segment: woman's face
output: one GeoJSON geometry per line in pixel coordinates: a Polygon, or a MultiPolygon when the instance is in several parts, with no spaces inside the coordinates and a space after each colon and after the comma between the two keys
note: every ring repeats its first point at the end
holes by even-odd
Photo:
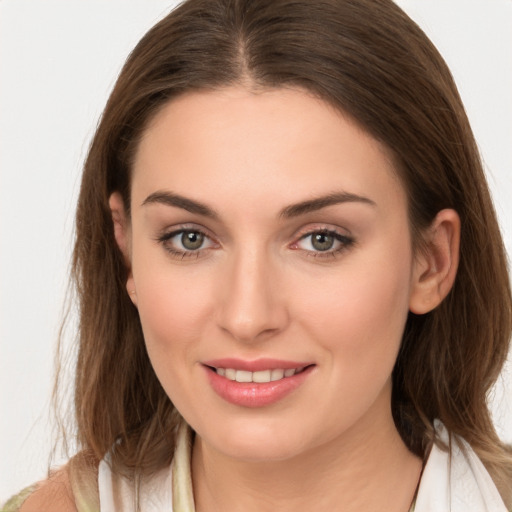
{"type": "Polygon", "coordinates": [[[138,309],[151,363],[168,396],[206,445],[224,454],[249,460],[284,459],[348,437],[351,432],[368,433],[390,424],[391,374],[399,347],[414,288],[415,270],[407,213],[406,194],[394,170],[390,155],[379,143],[332,107],[302,91],[280,89],[254,93],[240,87],[186,94],[165,106],[151,123],[141,141],[134,163],[128,249],[131,271],[127,286],[138,309]]]}

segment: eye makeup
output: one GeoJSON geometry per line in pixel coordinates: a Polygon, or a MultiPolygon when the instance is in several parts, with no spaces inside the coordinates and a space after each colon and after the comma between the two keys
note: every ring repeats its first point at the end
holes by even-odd
{"type": "MultiPolygon", "coordinates": [[[[180,260],[191,258],[200,258],[208,251],[219,248],[220,244],[202,229],[193,225],[181,225],[158,236],[155,240],[174,258],[180,260]]],[[[342,233],[332,227],[313,227],[308,230],[304,230],[295,241],[288,245],[288,248],[294,251],[300,251],[308,256],[318,258],[335,258],[352,247],[356,241],[353,236],[342,233]]]]}
{"type": "Polygon", "coordinates": [[[212,239],[206,232],[196,226],[188,225],[183,225],[157,236],[156,240],[173,258],[181,260],[189,258],[200,258],[207,250],[219,248],[219,244],[212,239]]]}

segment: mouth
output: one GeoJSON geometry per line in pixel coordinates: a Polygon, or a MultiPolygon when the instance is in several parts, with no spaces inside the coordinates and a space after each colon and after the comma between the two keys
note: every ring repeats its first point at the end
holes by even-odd
{"type": "Polygon", "coordinates": [[[214,392],[227,402],[239,406],[253,408],[268,406],[280,401],[302,386],[312,373],[316,365],[312,364],[265,359],[254,362],[250,362],[232,359],[203,362],[210,385],[214,392]]]}

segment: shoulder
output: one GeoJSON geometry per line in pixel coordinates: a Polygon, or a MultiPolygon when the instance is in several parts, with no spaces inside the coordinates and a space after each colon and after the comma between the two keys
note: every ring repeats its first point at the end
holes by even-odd
{"type": "Polygon", "coordinates": [[[98,473],[98,463],[88,454],[81,452],[70,459],[66,465],[50,473],[48,478],[24,490],[12,498],[1,508],[1,512],[79,512],[99,510],[98,473]]]}
{"type": "Polygon", "coordinates": [[[61,512],[77,512],[70,481],[68,465],[63,468],[56,471],[46,480],[39,483],[24,501],[19,509],[19,512],[53,512],[57,510],[61,512]]]}

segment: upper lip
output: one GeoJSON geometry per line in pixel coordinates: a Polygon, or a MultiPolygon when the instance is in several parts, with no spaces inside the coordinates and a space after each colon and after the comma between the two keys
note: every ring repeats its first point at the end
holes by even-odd
{"type": "Polygon", "coordinates": [[[252,361],[235,358],[223,358],[219,359],[211,360],[201,362],[203,365],[215,368],[226,368],[238,370],[243,370],[253,372],[276,369],[292,369],[303,368],[312,364],[311,362],[303,362],[291,361],[269,358],[262,358],[252,361]]]}

